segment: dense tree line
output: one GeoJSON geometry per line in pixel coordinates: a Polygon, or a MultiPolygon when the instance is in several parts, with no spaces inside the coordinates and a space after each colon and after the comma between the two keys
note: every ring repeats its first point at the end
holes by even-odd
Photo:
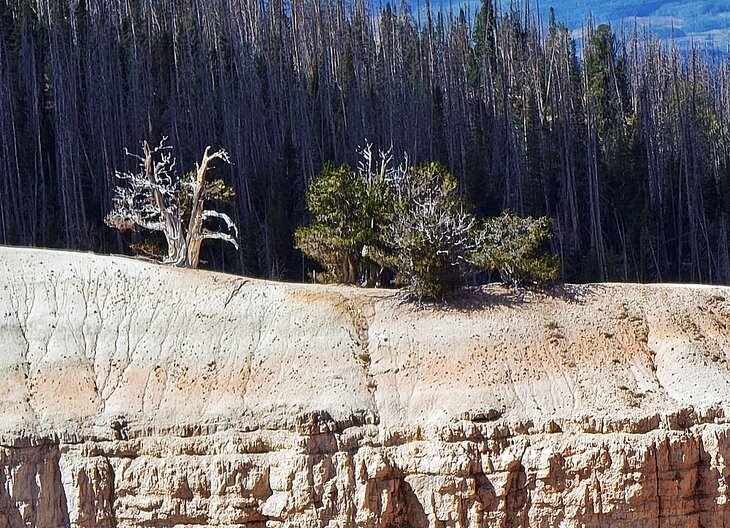
{"type": "Polygon", "coordinates": [[[527,7],[502,11],[486,0],[477,13],[410,11],[407,4],[375,6],[364,0],[0,0],[0,243],[122,251],[130,241],[102,224],[112,205],[116,173],[134,169],[124,150],[169,136],[181,170],[190,170],[207,145],[227,148],[232,165],[215,173],[236,189],[236,205],[228,211],[240,229],[241,251],[220,243],[202,251],[208,266],[256,275],[303,278],[304,264],[292,241],[295,227],[306,222],[305,189],[327,161],[355,163],[359,147],[370,141],[379,148],[408,153],[412,162],[441,161],[458,179],[460,192],[469,198],[480,217],[497,216],[505,207],[523,215],[554,217],[556,243],[566,280],[637,280],[730,281],[728,238],[730,206],[730,60],[712,52],[664,44],[632,28],[621,30],[586,23],[579,45],[566,27],[552,19],[542,24],[527,7]]]}

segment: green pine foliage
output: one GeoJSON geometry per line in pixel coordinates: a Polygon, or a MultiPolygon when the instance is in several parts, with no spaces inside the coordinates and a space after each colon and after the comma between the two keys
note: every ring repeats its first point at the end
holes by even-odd
{"type": "Polygon", "coordinates": [[[370,255],[379,245],[381,227],[389,217],[387,206],[387,188],[381,177],[370,172],[354,171],[347,165],[328,163],[323,170],[311,183],[306,193],[306,204],[314,220],[308,225],[297,229],[295,233],[295,244],[304,254],[318,262],[326,272],[319,276],[322,281],[353,284],[363,281],[369,284],[374,281],[373,271],[377,266],[370,255]]]}
{"type": "Polygon", "coordinates": [[[522,218],[509,211],[505,211],[500,216],[486,220],[477,236],[478,244],[472,255],[472,260],[477,267],[498,271],[503,282],[511,286],[543,285],[558,281],[558,258],[548,251],[548,243],[551,238],[550,224],[552,220],[548,217],[532,218],[533,217],[522,218]]]}
{"type": "Polygon", "coordinates": [[[351,283],[355,282],[358,248],[364,235],[365,226],[359,221],[357,209],[361,206],[363,190],[362,183],[346,164],[338,166],[328,163],[324,168],[321,174],[313,180],[306,194],[306,203],[315,220],[307,226],[297,229],[295,233],[295,245],[304,253],[321,264],[326,269],[322,279],[328,282],[338,282],[351,283]]]}

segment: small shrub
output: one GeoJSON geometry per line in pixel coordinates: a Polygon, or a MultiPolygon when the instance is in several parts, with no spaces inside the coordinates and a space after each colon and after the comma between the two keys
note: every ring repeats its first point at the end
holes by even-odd
{"type": "Polygon", "coordinates": [[[522,218],[506,210],[501,216],[486,220],[477,236],[476,249],[471,258],[477,267],[490,269],[498,271],[502,280],[506,284],[516,286],[530,284],[544,285],[558,280],[558,258],[547,251],[547,245],[551,237],[550,225],[551,221],[549,217],[534,218],[530,217],[522,218]]]}

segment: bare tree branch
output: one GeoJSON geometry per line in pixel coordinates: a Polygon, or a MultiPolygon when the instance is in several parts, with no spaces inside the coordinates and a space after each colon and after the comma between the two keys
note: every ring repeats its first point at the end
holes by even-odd
{"type": "Polygon", "coordinates": [[[167,138],[163,138],[158,146],[153,148],[145,141],[142,145],[144,156],[127,153],[140,161],[140,172],[115,173],[120,182],[115,191],[112,212],[104,219],[108,225],[123,231],[141,228],[162,232],[167,240],[168,254],[164,261],[169,264],[194,268],[198,266],[200,246],[203,240],[216,238],[230,242],[238,249],[234,236],[226,233],[219,233],[203,228],[203,221],[210,218],[218,218],[238,237],[238,232],[234,222],[227,214],[203,208],[206,195],[205,176],[211,160],[220,159],[230,163],[227,152],[222,149],[211,154],[207,147],[194,182],[184,182],[175,176],[174,170],[176,162],[169,151],[171,147],[165,144],[167,138]],[[184,233],[179,198],[192,201],[188,230],[184,233]]]}

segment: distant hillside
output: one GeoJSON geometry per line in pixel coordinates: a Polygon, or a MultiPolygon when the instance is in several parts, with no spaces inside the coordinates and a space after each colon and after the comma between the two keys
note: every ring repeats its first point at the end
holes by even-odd
{"type": "MultiPolygon", "coordinates": [[[[547,16],[551,6],[555,9],[557,19],[564,21],[573,29],[580,28],[591,14],[598,23],[610,22],[616,28],[623,22],[632,25],[635,18],[639,25],[650,27],[664,38],[668,38],[673,31],[677,39],[681,41],[707,42],[717,48],[724,49],[730,45],[730,0],[713,1],[705,0],[684,2],[676,1],[605,0],[556,0],[544,1],[537,2],[543,15],[547,16]]],[[[431,5],[448,9],[466,3],[446,0],[434,0],[431,5]]],[[[425,6],[425,0],[413,0],[412,6],[425,6]]],[[[476,8],[481,5],[481,1],[471,1],[471,7],[476,8]]],[[[509,6],[509,0],[501,2],[503,6],[509,6]]]]}
{"type": "Polygon", "coordinates": [[[623,21],[633,24],[634,18],[641,25],[649,26],[658,31],[660,35],[668,37],[674,28],[675,36],[683,40],[706,41],[724,49],[730,42],[730,1],[712,1],[706,0],[690,2],[675,2],[627,0],[555,0],[546,4],[545,8],[554,7],[558,18],[564,20],[572,27],[579,27],[591,12],[598,22],[609,22],[617,26],[623,21]]]}

